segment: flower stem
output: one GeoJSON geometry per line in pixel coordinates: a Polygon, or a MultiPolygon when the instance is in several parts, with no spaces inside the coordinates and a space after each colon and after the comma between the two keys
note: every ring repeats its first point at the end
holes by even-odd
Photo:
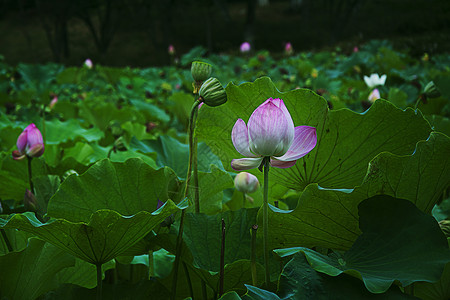
{"type": "Polygon", "coordinates": [[[246,194],[245,193],[241,193],[243,194],[243,208],[245,208],[246,200],[246,194]]]}
{"type": "Polygon", "coordinates": [[[98,263],[97,265],[96,263],[97,277],[97,295],[96,299],[99,300],[103,299],[102,298],[102,264],[98,263]]]}
{"type": "Polygon", "coordinates": [[[114,146],[108,151],[107,158],[110,159],[111,155],[114,150],[114,146]]]}
{"type": "Polygon", "coordinates": [[[34,186],[32,180],[32,164],[31,166],[32,161],[32,157],[27,156],[28,166],[28,175],[30,190],[34,195],[34,186]]]}
{"type": "Polygon", "coordinates": [[[199,189],[198,174],[198,162],[197,151],[198,145],[197,138],[195,135],[195,128],[198,112],[198,107],[195,111],[193,123],[192,135],[194,136],[193,145],[192,155],[193,161],[193,173],[194,193],[195,213],[200,213],[199,189]]]}
{"type": "MultiPolygon", "coordinates": [[[[193,152],[195,121],[195,116],[199,106],[201,102],[200,100],[196,100],[193,105],[191,111],[189,122],[189,158],[188,169],[186,177],[184,195],[183,199],[187,198],[189,188],[189,184],[191,176],[192,171],[193,157],[193,152]]],[[[178,271],[181,258],[182,242],[183,230],[184,224],[185,208],[181,212],[179,229],[176,244],[176,251],[175,256],[174,269],[172,281],[172,288],[171,299],[176,299],[176,293],[178,277],[178,271]]]]}
{"type": "Polygon", "coordinates": [[[269,182],[268,181],[269,167],[270,157],[265,157],[263,162],[264,166],[264,177],[263,212],[263,249],[264,253],[265,275],[265,289],[269,288],[270,279],[269,262],[268,236],[268,186],[269,182]]]}
{"type": "Polygon", "coordinates": [[[194,299],[194,293],[192,284],[188,268],[187,269],[187,265],[184,261],[183,263],[183,266],[186,277],[186,278],[188,285],[191,297],[191,299],[194,299]]]}

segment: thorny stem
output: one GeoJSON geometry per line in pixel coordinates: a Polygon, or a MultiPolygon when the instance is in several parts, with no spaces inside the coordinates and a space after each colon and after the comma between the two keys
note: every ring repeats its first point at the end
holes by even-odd
{"type": "MultiPolygon", "coordinates": [[[[189,158],[188,169],[186,177],[185,186],[185,190],[183,199],[187,198],[190,179],[191,178],[193,158],[193,148],[194,140],[193,138],[195,126],[195,116],[199,106],[201,102],[200,100],[196,100],[193,105],[191,110],[189,122],[189,158]]],[[[171,299],[175,300],[176,294],[177,285],[178,277],[178,271],[181,258],[182,246],[182,241],[184,222],[185,210],[184,208],[181,212],[179,229],[176,244],[176,253],[174,265],[174,271],[172,281],[172,288],[171,299]]]]}
{"type": "Polygon", "coordinates": [[[263,249],[264,253],[265,275],[265,287],[268,288],[270,281],[269,261],[268,238],[268,186],[269,182],[268,181],[269,166],[270,158],[265,156],[263,163],[264,173],[264,186],[263,209],[263,249]]]}
{"type": "Polygon", "coordinates": [[[32,168],[31,164],[32,160],[32,157],[27,156],[28,166],[28,175],[30,190],[34,195],[34,186],[32,180],[32,168]]]}
{"type": "Polygon", "coordinates": [[[224,219],[222,219],[221,228],[222,226],[221,237],[221,247],[220,262],[220,266],[219,285],[219,297],[221,297],[224,291],[224,266],[225,246],[225,223],[224,219]]]}
{"type": "Polygon", "coordinates": [[[252,284],[253,286],[257,286],[257,278],[256,259],[256,237],[258,226],[256,224],[252,226],[251,241],[251,268],[252,280],[252,284]]]}

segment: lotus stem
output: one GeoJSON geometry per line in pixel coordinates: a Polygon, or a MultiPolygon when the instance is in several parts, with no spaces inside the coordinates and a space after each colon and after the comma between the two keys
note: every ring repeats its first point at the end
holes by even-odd
{"type": "Polygon", "coordinates": [[[114,146],[108,151],[107,158],[110,159],[111,155],[114,150],[114,146]]]}
{"type": "Polygon", "coordinates": [[[256,237],[258,226],[257,224],[256,224],[252,226],[251,239],[251,259],[250,257],[251,262],[251,266],[252,284],[253,286],[257,286],[257,278],[256,259],[256,237]]]}
{"type": "MultiPolygon", "coordinates": [[[[196,100],[193,105],[191,110],[189,122],[189,156],[188,169],[186,177],[185,186],[185,190],[183,199],[187,198],[189,188],[189,184],[191,176],[192,171],[193,157],[195,120],[195,116],[199,106],[201,102],[200,100],[196,100]]],[[[184,208],[181,212],[179,229],[177,239],[176,248],[173,277],[172,282],[172,290],[171,299],[175,300],[176,294],[177,285],[178,277],[178,271],[181,258],[183,229],[184,225],[185,210],[184,208]]]]}
{"type": "Polygon", "coordinates": [[[242,193],[243,195],[243,208],[245,208],[246,200],[246,193],[242,193]]]}
{"type": "Polygon", "coordinates": [[[183,266],[186,277],[186,278],[188,285],[190,293],[192,300],[194,300],[194,293],[192,283],[187,265],[185,262],[183,262],[183,266]]]}
{"type": "Polygon", "coordinates": [[[35,193],[34,190],[34,186],[32,180],[32,164],[31,166],[32,161],[32,157],[27,156],[28,168],[28,175],[30,190],[33,194],[35,193]]]}
{"type": "Polygon", "coordinates": [[[224,264],[225,248],[225,222],[223,218],[222,217],[222,221],[221,225],[222,229],[221,234],[221,247],[220,262],[220,266],[219,285],[219,297],[221,297],[224,291],[224,268],[225,262],[224,264]]]}
{"type": "Polygon", "coordinates": [[[193,123],[192,135],[194,136],[192,155],[193,161],[193,173],[194,193],[195,213],[200,213],[199,189],[198,174],[198,162],[197,151],[198,145],[197,138],[195,135],[195,129],[198,112],[198,107],[195,111],[195,113],[193,123]]]}
{"type": "Polygon", "coordinates": [[[98,263],[97,265],[96,263],[97,277],[97,295],[96,299],[99,300],[103,299],[102,298],[102,264],[98,263]]]}
{"type": "Polygon", "coordinates": [[[263,209],[263,248],[264,254],[265,276],[265,289],[269,288],[270,279],[269,260],[268,237],[268,186],[269,182],[268,178],[270,157],[265,157],[263,161],[264,174],[264,178],[263,209]]]}
{"type": "Polygon", "coordinates": [[[0,230],[1,234],[5,242],[6,246],[8,250],[8,252],[13,252],[13,249],[8,237],[6,234],[6,232],[3,228],[1,229],[0,230]]]}
{"type": "Polygon", "coordinates": [[[149,263],[148,277],[149,281],[153,276],[154,278],[154,261],[153,250],[149,250],[148,253],[148,265],[149,263]]]}

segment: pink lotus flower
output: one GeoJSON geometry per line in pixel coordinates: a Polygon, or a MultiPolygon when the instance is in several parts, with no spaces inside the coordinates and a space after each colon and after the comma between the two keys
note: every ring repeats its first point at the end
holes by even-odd
{"type": "Polygon", "coordinates": [[[292,55],[293,53],[293,48],[291,43],[289,41],[287,44],[286,42],[285,49],[285,53],[288,55],[292,55]]]}
{"type": "Polygon", "coordinates": [[[353,51],[354,53],[359,52],[359,49],[356,45],[353,49],[353,51]]]}
{"type": "Polygon", "coordinates": [[[85,60],[84,64],[88,69],[92,69],[93,65],[93,63],[89,58],[85,60]]]}
{"type": "Polygon", "coordinates": [[[260,186],[259,182],[257,178],[257,177],[252,174],[245,172],[239,172],[241,173],[237,174],[234,180],[234,184],[237,191],[244,193],[252,193],[256,191],[260,186]]]}
{"type": "Polygon", "coordinates": [[[264,157],[270,157],[270,165],[279,168],[288,168],[294,166],[297,160],[310,152],[315,146],[317,142],[316,128],[308,126],[300,126],[294,127],[292,119],[282,99],[275,99],[269,98],[254,111],[250,117],[247,126],[242,119],[238,119],[232,130],[232,141],[234,146],[239,153],[247,158],[233,159],[231,163],[232,169],[240,171],[256,168],[260,166],[264,157]]]}
{"type": "Polygon", "coordinates": [[[43,138],[38,128],[32,123],[26,127],[24,131],[20,134],[17,140],[17,146],[18,150],[13,150],[13,158],[17,160],[23,159],[25,156],[32,157],[40,157],[44,152],[44,147],[43,138]]]}
{"type": "Polygon", "coordinates": [[[249,52],[251,50],[251,46],[250,43],[246,42],[242,43],[240,47],[240,51],[243,53],[249,52]]]}
{"type": "Polygon", "coordinates": [[[378,89],[374,89],[370,94],[368,98],[369,101],[373,103],[376,100],[380,98],[380,93],[378,89]]]}

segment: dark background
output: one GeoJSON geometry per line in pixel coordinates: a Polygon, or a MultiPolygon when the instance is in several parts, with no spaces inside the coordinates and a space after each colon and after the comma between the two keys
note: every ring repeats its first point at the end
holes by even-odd
{"type": "Polygon", "coordinates": [[[200,45],[215,53],[235,53],[243,41],[250,41],[255,50],[267,49],[272,52],[282,52],[285,42],[291,42],[296,51],[322,50],[337,47],[350,52],[352,48],[372,39],[390,39],[396,47],[409,50],[412,55],[431,54],[450,51],[450,0],[273,0],[264,1],[254,0],[42,0],[0,0],[0,53],[9,64],[58,62],[70,65],[81,65],[86,58],[105,65],[141,67],[170,64],[170,57],[167,51],[168,44],[174,44],[177,56],[189,51],[192,47],[200,45]],[[268,2],[264,6],[259,2],[268,2]]]}

